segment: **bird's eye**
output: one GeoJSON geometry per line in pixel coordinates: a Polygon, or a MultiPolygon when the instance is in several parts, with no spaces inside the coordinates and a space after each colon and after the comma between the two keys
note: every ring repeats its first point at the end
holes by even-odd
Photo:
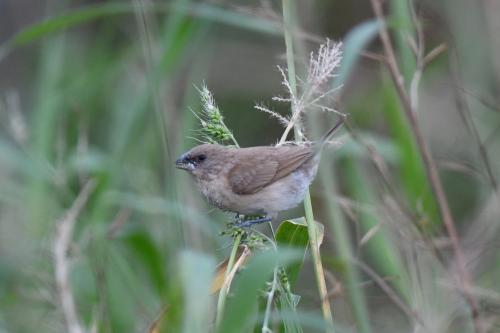
{"type": "Polygon", "coordinates": [[[205,160],[206,160],[207,156],[206,158],[206,155],[202,154],[198,156],[197,159],[197,160],[201,162],[205,160]]]}

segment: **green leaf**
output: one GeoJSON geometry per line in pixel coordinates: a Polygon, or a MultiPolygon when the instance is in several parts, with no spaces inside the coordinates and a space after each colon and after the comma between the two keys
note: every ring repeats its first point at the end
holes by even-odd
{"type": "Polygon", "coordinates": [[[226,310],[218,333],[225,333],[244,332],[246,328],[250,327],[252,316],[255,317],[255,310],[257,306],[259,291],[263,289],[266,283],[271,277],[275,267],[278,265],[285,265],[300,258],[300,254],[291,250],[281,250],[277,252],[267,251],[255,255],[248,264],[235,281],[232,291],[232,297],[228,299],[226,310]]]}
{"type": "Polygon", "coordinates": [[[25,45],[41,38],[77,25],[88,22],[95,19],[106,16],[127,13],[133,11],[133,7],[127,4],[119,3],[109,3],[107,4],[95,5],[71,11],[55,17],[46,19],[41,22],[32,25],[18,33],[7,42],[0,47],[0,60],[4,58],[14,47],[25,45]]]}
{"type": "MultiPolygon", "coordinates": [[[[279,247],[296,249],[303,256],[283,267],[286,274],[286,281],[280,281],[283,289],[279,294],[278,305],[280,313],[296,313],[296,307],[300,298],[296,295],[292,294],[291,289],[295,283],[304,261],[309,241],[309,237],[308,230],[305,218],[303,217],[296,219],[283,221],[277,229],[275,238],[279,247]]],[[[293,333],[296,332],[298,333],[303,331],[299,322],[296,316],[290,316],[282,319],[282,323],[281,332],[293,333]]],[[[320,234],[318,238],[320,244],[322,240],[325,228],[317,222],[320,234]]]]}
{"type": "Polygon", "coordinates": [[[367,333],[371,332],[371,328],[368,309],[365,298],[363,288],[358,287],[361,280],[356,266],[355,268],[350,258],[355,257],[353,247],[350,240],[350,232],[348,224],[343,214],[341,207],[335,199],[338,193],[336,179],[333,175],[335,175],[335,165],[331,159],[329,159],[324,169],[320,173],[320,179],[325,189],[325,196],[329,198],[327,208],[327,218],[330,224],[338,255],[338,267],[342,269],[343,284],[346,288],[346,296],[348,297],[356,324],[356,331],[362,333],[367,333]]]}
{"type": "Polygon", "coordinates": [[[411,132],[410,125],[407,120],[402,109],[394,86],[388,82],[388,78],[385,75],[381,93],[383,98],[383,107],[384,115],[400,157],[399,174],[400,181],[404,189],[411,208],[419,214],[420,221],[417,221],[419,225],[426,230],[431,231],[440,224],[440,220],[437,205],[426,175],[425,167],[416,142],[411,132]]]}
{"type": "Polygon", "coordinates": [[[336,160],[342,160],[345,158],[350,158],[369,159],[370,157],[364,144],[378,148],[376,150],[388,164],[398,165],[400,162],[400,153],[399,148],[394,141],[388,139],[380,135],[373,133],[364,131],[360,131],[356,134],[361,140],[348,140],[338,149],[332,157],[336,160]]]}
{"type": "Polygon", "coordinates": [[[279,226],[276,232],[276,239],[278,246],[283,247],[299,249],[303,253],[301,259],[293,262],[286,266],[285,270],[290,284],[292,288],[296,281],[304,260],[309,241],[307,225],[304,217],[296,219],[283,221],[279,226]]]}
{"type": "Polygon", "coordinates": [[[147,232],[139,231],[129,234],[125,239],[126,243],[133,253],[143,265],[144,271],[148,274],[153,286],[154,286],[156,291],[160,294],[165,291],[166,275],[164,271],[164,259],[151,236],[147,232]]]}
{"type": "Polygon", "coordinates": [[[199,4],[201,5],[181,7],[188,12],[206,19],[245,29],[252,31],[278,36],[282,36],[283,30],[280,24],[275,22],[275,21],[262,18],[256,16],[239,13],[232,10],[228,10],[220,7],[207,4],[199,4]]]}
{"type": "MultiPolygon", "coordinates": [[[[15,47],[25,45],[55,33],[101,18],[117,15],[134,13],[137,8],[129,4],[115,2],[88,6],[69,11],[60,15],[46,19],[40,22],[34,24],[14,35],[10,40],[0,46],[0,61],[6,57],[15,47]]],[[[280,36],[282,32],[280,25],[271,20],[261,18],[251,15],[243,14],[211,5],[203,4],[198,5],[187,5],[175,6],[155,5],[147,6],[147,10],[181,12],[188,16],[193,16],[202,18],[209,21],[213,21],[247,30],[273,35],[280,36]]]]}
{"type": "Polygon", "coordinates": [[[210,288],[216,264],[213,258],[203,254],[190,251],[181,252],[179,267],[181,279],[183,283],[184,295],[184,324],[183,333],[196,333],[205,331],[210,323],[210,308],[211,303],[210,294],[210,288]]]}
{"type": "Polygon", "coordinates": [[[114,332],[132,332],[138,330],[138,322],[135,315],[139,309],[143,309],[147,311],[153,308],[156,296],[152,292],[150,286],[141,279],[142,271],[133,266],[133,265],[123,253],[123,248],[118,244],[113,243],[104,245],[101,238],[98,246],[103,247],[101,254],[103,258],[93,258],[97,261],[101,261],[104,270],[103,275],[104,281],[99,282],[106,286],[104,296],[107,298],[103,301],[109,314],[110,330],[114,332]]]}
{"type": "Polygon", "coordinates": [[[7,141],[0,138],[0,167],[4,170],[11,170],[30,179],[50,179],[53,166],[42,160],[37,159],[36,156],[31,156],[26,152],[7,141]]]}
{"type": "MultiPolygon", "coordinates": [[[[63,113],[65,108],[62,99],[64,92],[64,88],[60,86],[64,73],[64,68],[62,64],[67,54],[67,47],[64,36],[60,36],[46,41],[41,50],[39,73],[36,79],[33,107],[31,111],[32,116],[29,123],[31,143],[30,149],[36,158],[54,166],[56,153],[55,144],[59,116],[63,113]]],[[[54,188],[50,179],[38,179],[30,179],[30,188],[27,200],[29,208],[30,220],[35,232],[42,234],[46,233],[50,230],[48,226],[58,208],[53,199],[48,197],[46,193],[54,193],[54,188]]]]}
{"type": "Polygon", "coordinates": [[[344,40],[344,45],[343,56],[340,70],[334,82],[334,88],[345,82],[358,59],[361,52],[365,47],[377,34],[381,23],[376,20],[371,20],[366,22],[365,22],[358,25],[347,34],[344,40]]]}
{"type": "Polygon", "coordinates": [[[395,49],[402,74],[404,78],[406,87],[409,88],[411,80],[416,68],[416,61],[412,50],[408,42],[408,38],[416,38],[416,34],[412,17],[411,10],[412,5],[410,2],[397,0],[391,0],[390,3],[391,27],[395,30],[394,37],[395,49]]]}
{"type": "Polygon", "coordinates": [[[45,20],[26,29],[17,34],[11,41],[11,45],[23,45],[47,35],[62,30],[105,16],[120,14],[130,12],[132,9],[131,5],[115,3],[98,5],[73,11],[68,13],[51,19],[45,20]]]}
{"type": "MultiPolygon", "coordinates": [[[[397,249],[390,240],[390,235],[383,222],[380,230],[375,234],[363,245],[364,253],[370,259],[381,276],[394,276],[399,278],[391,282],[397,290],[407,299],[410,296],[406,293],[409,290],[407,277],[404,268],[401,263],[397,249]]],[[[375,191],[359,160],[352,157],[344,159],[343,170],[345,177],[346,190],[355,201],[363,205],[369,205],[376,206],[375,191]]],[[[359,226],[365,235],[371,230],[381,223],[379,216],[375,213],[368,210],[364,210],[360,209],[357,213],[359,226]]]]}
{"type": "Polygon", "coordinates": [[[280,328],[280,332],[289,333],[302,333],[303,331],[297,313],[296,308],[301,297],[293,294],[286,290],[280,293],[277,301],[280,315],[281,315],[282,327],[280,328]],[[286,316],[287,313],[294,315],[286,316]]]}

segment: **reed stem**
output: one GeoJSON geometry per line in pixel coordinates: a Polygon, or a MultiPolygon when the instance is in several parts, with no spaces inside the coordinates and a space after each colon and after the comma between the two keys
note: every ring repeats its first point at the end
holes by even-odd
{"type": "MultiPolygon", "coordinates": [[[[321,305],[323,317],[326,325],[326,332],[334,332],[334,326],[330,303],[328,298],[326,285],[319,247],[318,234],[317,226],[314,219],[311,199],[309,191],[307,191],[304,201],[305,215],[307,223],[311,252],[319,294],[321,299],[321,305]]],[[[297,90],[294,53],[294,35],[293,30],[296,26],[295,13],[295,4],[293,0],[282,0],[283,9],[284,33],[286,48],[286,54],[288,73],[288,80],[293,94],[297,97],[297,90]]],[[[296,123],[295,130],[296,141],[301,141],[302,139],[297,128],[296,123]]],[[[292,114],[295,114],[296,110],[295,103],[292,103],[292,114]]]]}

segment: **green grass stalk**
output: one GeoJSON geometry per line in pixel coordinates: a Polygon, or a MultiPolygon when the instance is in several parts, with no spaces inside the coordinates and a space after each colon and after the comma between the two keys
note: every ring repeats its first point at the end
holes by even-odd
{"type": "MultiPolygon", "coordinates": [[[[58,128],[58,118],[61,114],[63,97],[58,88],[63,76],[63,68],[61,64],[67,51],[65,47],[65,35],[49,38],[42,47],[40,58],[40,69],[37,81],[32,121],[29,127],[33,138],[31,150],[35,158],[51,168],[55,168],[56,158],[55,150],[58,128]]],[[[31,226],[35,234],[42,235],[49,229],[48,225],[58,208],[46,194],[53,192],[50,177],[43,178],[35,177],[32,181],[30,189],[27,193],[31,226]]]]}
{"type": "MultiPolygon", "coordinates": [[[[314,219],[311,199],[309,191],[307,191],[304,201],[305,216],[307,221],[309,240],[317,284],[321,302],[322,313],[326,324],[326,332],[334,332],[334,327],[331,306],[328,298],[323,266],[321,261],[321,257],[319,247],[317,226],[314,219]]],[[[293,0],[282,0],[283,9],[284,31],[286,50],[286,55],[288,71],[288,80],[293,93],[296,96],[297,91],[295,65],[294,52],[294,35],[293,30],[296,25],[295,14],[295,5],[293,0]]],[[[295,127],[295,136],[298,141],[302,140],[298,131],[295,127]]],[[[292,114],[295,114],[296,110],[292,102],[292,114]]]]}
{"type": "Polygon", "coordinates": [[[397,32],[394,36],[395,44],[400,61],[401,72],[404,78],[406,87],[409,88],[413,76],[417,66],[414,54],[410,47],[408,40],[409,36],[413,38],[415,35],[415,28],[412,20],[411,7],[410,1],[390,0],[390,6],[391,16],[395,21],[398,27],[397,32]]]}
{"type": "MultiPolygon", "coordinates": [[[[364,252],[373,262],[378,271],[381,276],[393,276],[398,277],[391,283],[407,302],[410,299],[409,292],[408,278],[397,254],[397,249],[391,241],[382,223],[382,227],[363,245],[364,252]]],[[[376,205],[376,199],[372,184],[363,169],[360,161],[352,157],[348,157],[345,161],[342,169],[346,176],[346,184],[347,190],[352,198],[363,205],[376,205]]],[[[377,226],[381,222],[376,214],[361,210],[358,214],[359,223],[362,230],[365,234],[377,226]]]]}
{"type": "Polygon", "coordinates": [[[278,267],[275,267],[273,275],[273,279],[271,289],[268,293],[268,294],[264,316],[262,328],[262,333],[272,333],[272,331],[269,326],[270,319],[272,311],[273,300],[277,289],[278,283],[277,281],[278,277],[278,267]]]}
{"type": "Polygon", "coordinates": [[[233,244],[232,250],[230,255],[224,277],[224,282],[222,287],[219,293],[217,306],[216,319],[216,325],[217,329],[219,328],[223,317],[227,296],[229,289],[228,278],[231,271],[234,265],[236,257],[237,251],[241,242],[242,234],[240,234],[235,237],[233,244]]]}
{"type": "Polygon", "coordinates": [[[352,260],[354,256],[352,247],[350,243],[350,237],[346,223],[340,208],[333,199],[336,197],[337,185],[333,176],[334,170],[333,160],[329,162],[327,168],[325,168],[328,172],[321,172],[320,177],[322,183],[325,189],[325,196],[330,199],[328,204],[327,215],[332,228],[336,247],[339,256],[343,264],[343,275],[348,296],[356,324],[357,332],[363,333],[367,333],[371,332],[370,320],[364,295],[363,289],[359,287],[361,283],[358,270],[355,266],[352,260]]]}
{"type": "MultiPolygon", "coordinates": [[[[358,268],[353,260],[355,256],[353,248],[350,242],[350,237],[348,228],[341,209],[335,200],[337,196],[337,184],[334,177],[335,171],[334,161],[330,158],[325,158],[326,166],[320,170],[318,177],[323,185],[325,193],[323,194],[328,201],[326,212],[328,221],[333,232],[333,236],[338,255],[342,263],[342,276],[346,287],[347,295],[354,318],[356,326],[357,332],[363,333],[367,333],[371,332],[370,316],[363,289],[359,287],[362,283],[358,268]]],[[[311,118],[312,129],[315,133],[319,132],[319,118],[316,116],[311,118]]],[[[361,184],[356,184],[360,186],[360,190],[364,190],[365,185],[361,184]]]]}
{"type": "Polygon", "coordinates": [[[309,240],[315,273],[318,286],[318,289],[321,300],[321,304],[323,317],[327,326],[326,332],[334,332],[334,327],[331,306],[328,298],[323,266],[321,260],[318,237],[319,233],[314,218],[311,199],[309,191],[307,191],[304,202],[305,215],[308,228],[309,240]]]}
{"type": "MultiPolygon", "coordinates": [[[[431,227],[429,231],[440,225],[440,220],[436,200],[432,192],[431,186],[426,177],[425,167],[419,152],[415,139],[410,135],[411,131],[410,125],[405,117],[397,95],[393,88],[384,85],[385,89],[382,94],[386,104],[383,108],[391,133],[399,148],[401,156],[400,180],[404,188],[412,209],[418,211],[421,204],[424,215],[420,223],[422,228],[431,227]]],[[[411,4],[407,1],[392,0],[390,4],[391,16],[396,23],[398,28],[393,36],[400,65],[404,85],[408,90],[416,69],[416,63],[415,56],[408,42],[409,37],[416,38],[415,30],[411,12],[411,4]]]]}

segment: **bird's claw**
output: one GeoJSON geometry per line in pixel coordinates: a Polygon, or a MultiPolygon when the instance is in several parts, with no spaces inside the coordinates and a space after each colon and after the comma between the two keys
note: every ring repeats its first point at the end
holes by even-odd
{"type": "Polygon", "coordinates": [[[265,216],[266,217],[256,218],[258,219],[248,220],[240,219],[233,225],[236,227],[242,228],[246,228],[250,227],[255,224],[258,224],[272,221],[272,218],[265,216]]]}

